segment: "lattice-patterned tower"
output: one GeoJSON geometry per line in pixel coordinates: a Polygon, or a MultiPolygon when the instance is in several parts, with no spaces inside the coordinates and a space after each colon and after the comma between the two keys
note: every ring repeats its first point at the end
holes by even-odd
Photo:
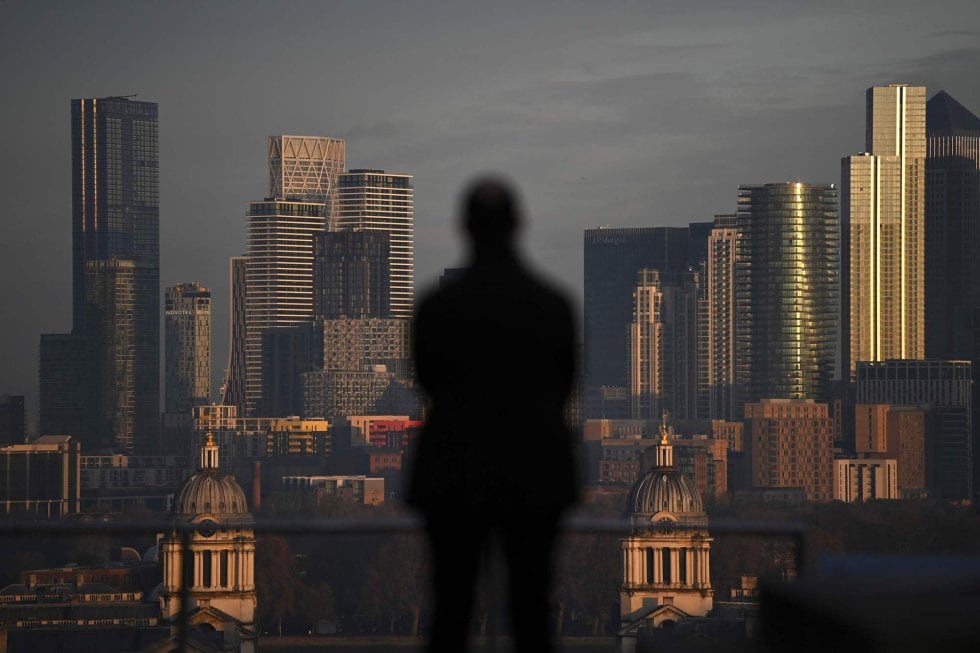
{"type": "Polygon", "coordinates": [[[620,592],[622,622],[627,623],[650,620],[655,627],[689,617],[704,617],[713,607],[713,593],[710,580],[710,538],[701,497],[691,481],[674,467],[673,452],[665,416],[661,432],[661,441],[656,447],[656,464],[632,489],[629,502],[631,534],[622,540],[623,582],[620,592]]]}
{"type": "Polygon", "coordinates": [[[332,198],[338,175],[345,171],[345,140],[326,137],[283,135],[269,136],[269,195],[275,198],[324,203],[332,198]]]}

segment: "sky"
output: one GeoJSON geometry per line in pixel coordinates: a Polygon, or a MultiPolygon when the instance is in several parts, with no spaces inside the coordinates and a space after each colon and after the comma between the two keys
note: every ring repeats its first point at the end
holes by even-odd
{"type": "Polygon", "coordinates": [[[423,290],[464,256],[455,223],[460,191],[478,173],[505,173],[519,186],[528,221],[524,249],[532,263],[582,303],[582,230],[588,227],[682,225],[734,210],[738,184],[795,181],[839,183],[840,158],[864,149],[864,91],[869,86],[900,82],[928,86],[929,96],[942,89],[980,114],[980,3],[972,2],[561,2],[140,2],[1,2],[0,9],[0,220],[0,394],[27,394],[29,420],[36,418],[38,335],[71,330],[70,98],[133,94],[159,104],[162,285],[198,281],[213,289],[213,363],[216,390],[228,362],[228,258],[244,252],[246,203],[267,195],[267,136],[282,133],[327,136],[346,139],[348,168],[368,167],[415,175],[416,289],[423,290]]]}

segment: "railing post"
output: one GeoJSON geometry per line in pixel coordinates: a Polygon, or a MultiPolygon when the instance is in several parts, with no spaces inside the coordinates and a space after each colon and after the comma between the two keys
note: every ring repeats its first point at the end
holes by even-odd
{"type": "Polygon", "coordinates": [[[193,581],[194,563],[190,548],[192,530],[189,525],[182,525],[178,533],[180,539],[181,555],[180,592],[180,609],[178,617],[178,650],[182,652],[187,651],[188,633],[189,601],[190,595],[189,589],[193,581]]]}

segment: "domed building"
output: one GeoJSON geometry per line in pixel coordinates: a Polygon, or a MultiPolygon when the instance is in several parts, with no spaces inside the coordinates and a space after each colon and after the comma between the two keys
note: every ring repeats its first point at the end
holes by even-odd
{"type": "Polygon", "coordinates": [[[257,603],[254,579],[254,556],[255,552],[254,519],[249,511],[245,494],[233,475],[220,471],[217,446],[210,432],[201,450],[200,470],[186,481],[176,498],[173,508],[174,529],[163,537],[158,548],[163,575],[159,596],[162,618],[175,622],[180,616],[184,577],[188,580],[187,591],[189,624],[204,632],[213,629],[218,645],[224,650],[253,651],[255,647],[254,618],[257,603]],[[192,559],[184,570],[183,539],[188,536],[187,552],[192,559]]]}
{"type": "Polygon", "coordinates": [[[630,493],[628,507],[631,529],[629,536],[622,540],[623,562],[623,583],[620,590],[622,635],[643,626],[672,625],[685,618],[706,616],[713,607],[713,592],[710,581],[710,545],[712,540],[708,532],[708,522],[701,497],[691,480],[674,468],[673,451],[665,417],[656,451],[656,464],[635,484],[630,493]]]}

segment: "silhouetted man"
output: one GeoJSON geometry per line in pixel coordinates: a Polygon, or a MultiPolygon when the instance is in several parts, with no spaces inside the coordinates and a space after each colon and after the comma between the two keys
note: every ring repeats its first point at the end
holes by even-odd
{"type": "Polygon", "coordinates": [[[458,653],[464,651],[472,609],[474,589],[481,556],[491,539],[500,539],[508,569],[511,617],[518,652],[548,653],[552,648],[548,632],[548,599],[552,552],[560,514],[575,501],[577,491],[570,432],[563,421],[563,411],[574,377],[574,330],[572,310],[564,297],[534,276],[521,264],[513,246],[520,218],[513,194],[502,182],[487,178],[476,183],[465,197],[464,223],[472,254],[469,267],[455,280],[422,301],[416,315],[414,352],[419,383],[431,399],[431,408],[420,438],[408,500],[425,514],[433,556],[436,604],[430,651],[458,653]]]}

